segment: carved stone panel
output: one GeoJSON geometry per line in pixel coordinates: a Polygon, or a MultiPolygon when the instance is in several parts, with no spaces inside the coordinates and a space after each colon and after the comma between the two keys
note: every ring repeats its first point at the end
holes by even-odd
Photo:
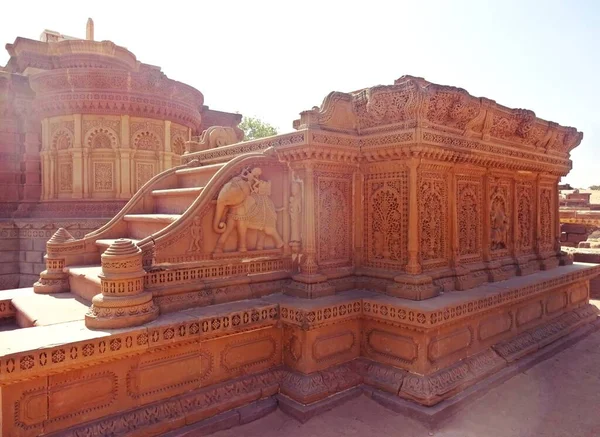
{"type": "Polygon", "coordinates": [[[536,227],[536,222],[535,209],[536,205],[534,195],[534,184],[530,181],[521,181],[516,183],[517,211],[517,235],[516,248],[519,253],[529,253],[533,251],[535,247],[534,235],[536,227]]]}
{"type": "Polygon", "coordinates": [[[482,249],[482,204],[482,183],[481,178],[473,177],[460,176],[457,178],[456,201],[457,204],[458,244],[459,255],[462,261],[477,261],[481,259],[482,249]]]}
{"type": "Polygon", "coordinates": [[[328,267],[347,264],[350,260],[351,248],[351,225],[352,203],[351,199],[352,191],[350,176],[332,173],[318,173],[317,178],[317,190],[318,226],[317,231],[318,263],[328,267]]]}
{"type": "Polygon", "coordinates": [[[417,192],[418,196],[420,244],[421,257],[424,269],[429,269],[446,266],[448,262],[448,196],[447,175],[440,170],[424,170],[419,172],[417,192]]]}
{"type": "Polygon", "coordinates": [[[136,165],[136,190],[138,190],[149,180],[154,176],[154,163],[147,163],[137,162],[136,165]]]}
{"type": "Polygon", "coordinates": [[[512,223],[512,208],[511,181],[508,179],[503,179],[491,178],[488,184],[488,190],[490,197],[489,201],[490,227],[490,249],[492,258],[497,258],[507,256],[510,252],[512,241],[511,235],[512,223]]]}
{"type": "Polygon", "coordinates": [[[95,191],[109,191],[113,190],[114,182],[114,173],[113,169],[114,165],[112,162],[93,162],[94,174],[94,182],[93,186],[95,191]]]}
{"type": "Polygon", "coordinates": [[[541,251],[549,251],[553,249],[554,243],[555,226],[554,209],[554,202],[553,189],[550,187],[540,187],[540,199],[539,197],[540,206],[539,210],[540,216],[539,220],[540,226],[540,240],[539,242],[541,251]]]}
{"type": "Polygon", "coordinates": [[[59,192],[71,192],[72,190],[73,174],[73,170],[72,163],[59,163],[59,192]]]}
{"type": "Polygon", "coordinates": [[[371,174],[366,176],[365,185],[365,200],[364,217],[366,229],[364,233],[365,265],[376,268],[386,268],[401,269],[407,262],[408,198],[407,171],[389,173],[371,174]]]}

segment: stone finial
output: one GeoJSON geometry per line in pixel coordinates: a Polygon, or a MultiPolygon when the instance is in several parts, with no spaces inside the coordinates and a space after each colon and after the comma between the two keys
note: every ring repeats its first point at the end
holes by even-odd
{"type": "Polygon", "coordinates": [[[56,231],[48,241],[47,243],[54,244],[58,244],[73,240],[74,240],[74,237],[65,229],[61,227],[56,231]]]}
{"type": "Polygon", "coordinates": [[[93,18],[88,18],[86,26],[86,40],[93,41],[94,41],[94,23],[92,19],[93,18]]]}
{"type": "Polygon", "coordinates": [[[144,291],[144,280],[145,272],[142,265],[142,250],[129,239],[118,239],[112,243],[106,251],[101,255],[102,272],[99,276],[101,281],[101,293],[93,297],[91,307],[85,318],[87,327],[93,329],[111,329],[128,327],[140,325],[151,321],[158,317],[159,311],[154,304],[151,293],[144,291]]]}
{"type": "Polygon", "coordinates": [[[51,247],[63,243],[74,240],[70,233],[63,228],[59,228],[47,242],[47,253],[44,257],[46,264],[46,269],[40,273],[40,278],[33,286],[35,293],[44,294],[67,292],[69,291],[68,275],[63,270],[65,266],[65,259],[59,255],[52,252],[51,247]]]}

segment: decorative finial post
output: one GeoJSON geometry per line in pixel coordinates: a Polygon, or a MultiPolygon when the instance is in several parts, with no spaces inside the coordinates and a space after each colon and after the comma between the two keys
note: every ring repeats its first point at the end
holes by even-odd
{"type": "Polygon", "coordinates": [[[46,264],[46,269],[40,273],[40,279],[33,284],[34,293],[45,294],[67,292],[69,291],[69,287],[68,274],[63,272],[65,265],[65,259],[53,250],[63,243],[74,240],[70,233],[63,228],[59,228],[46,244],[47,253],[44,257],[46,264]]]}
{"type": "Polygon", "coordinates": [[[157,318],[159,314],[158,308],[154,305],[152,293],[144,291],[144,280],[145,272],[142,265],[142,250],[129,239],[118,239],[101,255],[102,272],[99,276],[101,281],[101,294],[94,296],[89,312],[85,316],[86,327],[93,329],[111,329],[138,326],[149,322],[157,318]]]}
{"type": "Polygon", "coordinates": [[[93,41],[94,41],[94,23],[92,19],[90,18],[88,18],[86,26],[86,40],[93,41]]]}

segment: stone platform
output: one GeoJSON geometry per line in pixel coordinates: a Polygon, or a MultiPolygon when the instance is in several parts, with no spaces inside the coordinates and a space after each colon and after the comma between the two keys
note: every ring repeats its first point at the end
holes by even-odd
{"type": "Polygon", "coordinates": [[[259,417],[250,411],[271,411],[273,403],[266,400],[275,396],[282,408],[302,421],[365,390],[398,403],[436,405],[510,366],[514,362],[596,320],[597,309],[588,304],[587,280],[599,273],[600,267],[580,263],[459,292],[451,292],[426,301],[411,301],[362,290],[353,290],[318,299],[304,300],[280,294],[167,314],[141,327],[102,331],[87,330],[83,320],[67,321],[0,333],[0,384],[2,388],[3,433],[16,436],[87,435],[157,435],[234,410],[239,422],[241,408],[249,404],[244,417],[259,417]]]}

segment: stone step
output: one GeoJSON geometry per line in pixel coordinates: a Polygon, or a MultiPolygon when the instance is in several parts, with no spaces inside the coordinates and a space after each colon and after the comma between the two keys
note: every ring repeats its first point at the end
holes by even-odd
{"type": "Polygon", "coordinates": [[[201,193],[205,187],[189,187],[187,188],[165,189],[152,191],[155,207],[154,206],[155,213],[170,214],[182,214],[195,200],[201,193]]]}
{"type": "MultiPolygon", "coordinates": [[[[89,308],[89,304],[80,297],[72,293],[66,293],[44,294],[35,294],[16,297],[12,299],[12,304],[16,312],[15,321],[20,328],[26,328],[38,326],[45,326],[74,321],[83,320],[89,308]]],[[[54,339],[58,341],[61,339],[54,339]]]]}
{"type": "Polygon", "coordinates": [[[178,186],[183,188],[192,187],[204,187],[218,170],[226,164],[224,163],[218,163],[220,164],[215,164],[192,168],[181,169],[176,171],[176,174],[178,178],[178,186]]]}
{"type": "Polygon", "coordinates": [[[128,223],[128,235],[121,238],[139,239],[138,240],[143,239],[159,231],[178,219],[182,215],[178,214],[129,214],[124,216],[124,221],[128,223]]]}
{"type": "Polygon", "coordinates": [[[70,266],[65,269],[69,275],[69,284],[71,293],[75,294],[89,303],[90,303],[93,297],[101,292],[99,275],[102,271],[100,266],[88,265],[90,266],[70,266]]]}
{"type": "MultiPolygon", "coordinates": [[[[98,246],[102,254],[112,243],[113,243],[118,239],[101,239],[96,241],[96,246],[98,246]]],[[[134,239],[129,239],[135,244],[139,243],[140,240],[134,239]]]]}

